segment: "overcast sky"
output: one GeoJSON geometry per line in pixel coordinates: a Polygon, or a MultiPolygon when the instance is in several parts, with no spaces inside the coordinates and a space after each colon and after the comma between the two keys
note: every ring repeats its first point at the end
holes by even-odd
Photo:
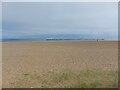
{"type": "Polygon", "coordinates": [[[2,6],[2,11],[3,19],[2,23],[3,27],[3,38],[23,38],[32,37],[36,35],[49,34],[77,34],[98,36],[106,37],[107,36],[112,38],[110,39],[117,39],[118,29],[118,9],[117,2],[115,3],[113,2],[109,3],[102,2],[104,3],[97,2],[95,3],[91,2],[81,3],[83,2],[76,3],[70,2],[62,3],[49,2],[51,3],[45,2],[46,3],[42,2],[34,3],[35,2],[27,3],[23,2],[19,3],[12,2],[10,3],[3,3],[2,6]]]}

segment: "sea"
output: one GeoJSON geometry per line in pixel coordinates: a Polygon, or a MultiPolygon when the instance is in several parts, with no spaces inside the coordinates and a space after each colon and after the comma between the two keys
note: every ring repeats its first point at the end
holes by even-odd
{"type": "Polygon", "coordinates": [[[78,35],[74,34],[64,34],[54,35],[50,34],[46,34],[44,35],[40,35],[32,36],[28,36],[13,38],[15,37],[11,38],[7,37],[9,38],[2,38],[0,41],[5,42],[22,42],[31,41],[29,42],[33,41],[31,42],[45,41],[77,41],[75,40],[80,41],[84,41],[88,40],[86,41],[91,40],[102,40],[111,39],[107,37],[96,36],[92,36],[88,35],[89,36],[84,35],[76,34],[78,35]]]}

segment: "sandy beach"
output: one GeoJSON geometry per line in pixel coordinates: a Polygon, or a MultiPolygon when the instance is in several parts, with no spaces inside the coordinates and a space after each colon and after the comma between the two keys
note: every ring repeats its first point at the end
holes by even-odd
{"type": "Polygon", "coordinates": [[[54,88],[64,87],[69,88],[84,88],[82,87],[89,88],[102,88],[107,87],[112,88],[117,87],[118,83],[118,73],[117,75],[118,69],[118,43],[115,41],[102,41],[98,42],[94,41],[70,41],[66,42],[63,41],[59,42],[3,42],[2,47],[3,51],[2,52],[2,76],[3,74],[2,82],[3,88],[43,88],[47,87],[54,88]]]}

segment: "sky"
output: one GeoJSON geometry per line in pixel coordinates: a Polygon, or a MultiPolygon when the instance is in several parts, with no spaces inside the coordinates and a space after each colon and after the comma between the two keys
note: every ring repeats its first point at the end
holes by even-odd
{"type": "Polygon", "coordinates": [[[2,3],[0,3],[0,41],[2,37],[2,3]]]}
{"type": "Polygon", "coordinates": [[[20,38],[18,39],[25,38],[33,38],[41,36],[39,35],[44,35],[48,34],[53,35],[79,35],[88,37],[92,36],[94,38],[116,39],[118,38],[117,33],[118,35],[118,3],[112,2],[65,2],[56,2],[58,3],[52,2],[9,2],[6,2],[2,3],[2,26],[3,34],[2,32],[3,38],[9,38],[7,39],[14,38],[20,38]]]}

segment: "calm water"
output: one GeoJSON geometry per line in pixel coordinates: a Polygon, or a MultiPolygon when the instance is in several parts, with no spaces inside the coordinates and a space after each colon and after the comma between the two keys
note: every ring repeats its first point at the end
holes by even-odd
{"type": "Polygon", "coordinates": [[[95,37],[91,36],[79,35],[71,35],[73,34],[65,35],[66,34],[58,35],[53,35],[45,34],[47,35],[43,35],[29,36],[30,37],[26,36],[28,37],[18,38],[4,38],[3,37],[2,42],[17,42],[30,41],[61,41],[66,40],[64,41],[77,40],[92,40],[103,39],[107,40],[107,39],[111,40],[110,39],[105,37],[103,38],[102,36],[102,39],[100,35],[100,37],[98,36],[93,36],[95,37]]]}

